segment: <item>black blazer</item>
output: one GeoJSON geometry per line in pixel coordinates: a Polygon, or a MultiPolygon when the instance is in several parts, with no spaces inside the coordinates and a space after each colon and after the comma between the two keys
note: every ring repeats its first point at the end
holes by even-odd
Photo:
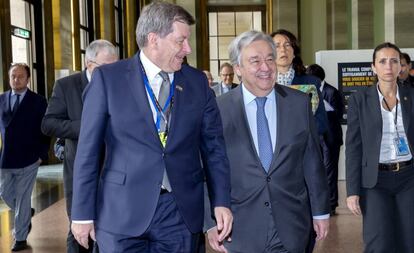
{"type": "Polygon", "coordinates": [[[40,158],[45,162],[48,157],[48,152],[50,139],[41,133],[40,127],[47,105],[45,98],[27,89],[26,94],[21,102],[19,107],[13,116],[10,108],[10,100],[11,92],[10,90],[0,95],[0,125],[2,144],[0,162],[0,168],[5,169],[22,168],[34,163],[40,158]]]}
{"type": "Polygon", "coordinates": [[[76,152],[80,128],[80,124],[83,106],[82,95],[84,89],[88,83],[86,75],[86,69],[84,71],[65,77],[56,81],[49,103],[46,113],[42,122],[42,132],[47,135],[65,139],[65,150],[64,169],[72,171],[76,152]]]}
{"type": "MultiPolygon", "coordinates": [[[[378,176],[378,166],[380,154],[380,148],[382,136],[382,119],[378,93],[375,85],[365,90],[357,92],[350,97],[348,105],[347,122],[348,125],[346,137],[346,172],[347,192],[348,196],[353,195],[360,195],[360,187],[371,188],[376,185],[378,176]]],[[[398,86],[404,127],[411,153],[413,154],[414,132],[414,125],[410,122],[414,117],[414,89],[405,87],[398,86]]]]}
{"type": "Polygon", "coordinates": [[[326,100],[334,109],[334,111],[327,111],[329,129],[327,134],[325,140],[330,147],[335,147],[343,145],[343,136],[341,124],[341,120],[343,115],[343,102],[342,97],[340,93],[336,88],[325,82],[321,93],[324,100],[326,100]]]}

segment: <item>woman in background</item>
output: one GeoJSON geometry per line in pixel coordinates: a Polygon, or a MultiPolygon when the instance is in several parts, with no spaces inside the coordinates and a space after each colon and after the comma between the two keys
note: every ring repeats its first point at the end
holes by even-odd
{"type": "Polygon", "coordinates": [[[365,249],[364,253],[414,253],[414,172],[412,160],[412,146],[414,142],[414,89],[398,86],[397,79],[401,69],[400,60],[400,50],[396,45],[389,43],[383,43],[376,47],[373,54],[372,70],[379,80],[375,85],[352,95],[349,100],[347,117],[348,125],[346,139],[346,162],[347,206],[354,215],[363,215],[363,237],[365,249]]]}
{"type": "MultiPolygon", "coordinates": [[[[324,135],[327,134],[328,128],[328,121],[322,98],[320,91],[321,81],[316,77],[306,74],[306,69],[300,56],[300,48],[298,44],[297,39],[291,32],[283,29],[279,29],[271,34],[276,46],[277,53],[276,57],[277,73],[277,83],[280,85],[290,86],[291,85],[315,85],[319,97],[319,101],[314,116],[317,128],[318,128],[319,140],[321,144],[321,150],[324,143],[324,135]]],[[[306,250],[306,253],[311,253],[314,247],[315,239],[318,240],[314,231],[315,230],[311,230],[309,243],[306,250]]],[[[322,220],[325,222],[329,222],[329,212],[325,215],[313,217],[315,227],[318,223],[314,220],[322,220]]],[[[325,160],[321,156],[322,161],[325,160]]]]}

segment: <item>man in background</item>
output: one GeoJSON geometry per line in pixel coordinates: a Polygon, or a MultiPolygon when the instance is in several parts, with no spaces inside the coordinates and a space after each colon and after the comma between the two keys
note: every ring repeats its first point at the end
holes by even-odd
{"type": "Polygon", "coordinates": [[[410,75],[410,71],[412,67],[412,65],[410,57],[407,53],[401,53],[401,60],[400,58],[401,70],[398,79],[399,83],[404,86],[413,87],[414,87],[414,76],[412,76],[410,75]]]}
{"type": "MultiPolygon", "coordinates": [[[[95,40],[86,48],[85,59],[85,63],[86,69],[81,72],[65,77],[56,81],[45,116],[42,122],[42,131],[47,135],[56,137],[64,140],[64,163],[63,167],[64,189],[68,217],[71,222],[71,214],[73,175],[73,170],[80,129],[82,109],[83,108],[82,95],[83,91],[90,80],[95,67],[115,62],[118,58],[116,49],[109,41],[103,40],[95,40]]],[[[91,252],[91,248],[88,250],[78,244],[69,229],[67,240],[67,253],[91,252]]]]}
{"type": "Polygon", "coordinates": [[[230,64],[226,62],[227,63],[223,63],[220,67],[220,74],[221,82],[218,83],[213,86],[212,87],[217,97],[221,95],[226,93],[237,86],[237,84],[233,82],[234,77],[234,73],[233,66],[230,64]]]}
{"type": "Polygon", "coordinates": [[[41,133],[41,122],[45,112],[47,105],[46,99],[27,88],[30,80],[30,70],[29,66],[23,63],[17,63],[12,65],[9,69],[9,84],[12,89],[0,95],[0,127],[2,144],[0,162],[0,196],[12,211],[14,211],[14,225],[13,234],[15,241],[12,247],[12,251],[20,251],[28,248],[27,241],[27,236],[31,229],[31,218],[34,214],[34,210],[31,206],[31,197],[39,165],[48,158],[49,138],[45,136],[41,133]]]}

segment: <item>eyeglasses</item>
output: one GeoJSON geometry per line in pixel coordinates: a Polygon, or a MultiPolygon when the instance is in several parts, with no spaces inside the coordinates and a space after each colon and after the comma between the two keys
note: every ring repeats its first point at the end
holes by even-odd
{"type": "Polygon", "coordinates": [[[103,64],[100,64],[93,60],[88,60],[88,62],[96,64],[97,66],[101,66],[103,64]]]}
{"type": "Polygon", "coordinates": [[[224,77],[233,77],[234,75],[234,73],[230,73],[232,74],[220,74],[224,77]]]}

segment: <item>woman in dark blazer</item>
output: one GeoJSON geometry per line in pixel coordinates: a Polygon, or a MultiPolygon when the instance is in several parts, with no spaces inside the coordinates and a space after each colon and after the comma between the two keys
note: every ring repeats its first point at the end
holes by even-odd
{"type": "Polygon", "coordinates": [[[348,124],[346,140],[346,168],[347,190],[347,205],[353,214],[363,216],[363,236],[365,248],[364,252],[410,253],[414,252],[414,170],[412,160],[414,137],[414,126],[411,122],[414,117],[414,89],[397,86],[397,78],[401,69],[399,48],[392,43],[384,43],[377,46],[374,51],[372,67],[373,71],[377,76],[378,82],[371,87],[352,95],[349,100],[347,118],[348,124]]]}
{"type": "MultiPolygon", "coordinates": [[[[296,36],[292,33],[283,29],[279,29],[271,34],[277,50],[276,62],[278,75],[277,78],[277,83],[280,85],[284,85],[288,86],[297,84],[306,85],[314,85],[316,86],[319,98],[319,103],[314,114],[315,121],[318,129],[319,140],[323,146],[324,136],[328,130],[328,122],[327,115],[325,110],[322,96],[319,89],[320,89],[321,83],[320,79],[311,75],[306,75],[306,69],[300,56],[300,48],[296,36]]],[[[315,240],[320,240],[316,236],[315,232],[311,229],[309,243],[306,250],[307,253],[311,253],[313,251],[315,240]]],[[[314,226],[317,226],[317,222],[323,221],[324,222],[329,222],[329,212],[327,214],[313,218],[314,222],[314,226]]]]}

